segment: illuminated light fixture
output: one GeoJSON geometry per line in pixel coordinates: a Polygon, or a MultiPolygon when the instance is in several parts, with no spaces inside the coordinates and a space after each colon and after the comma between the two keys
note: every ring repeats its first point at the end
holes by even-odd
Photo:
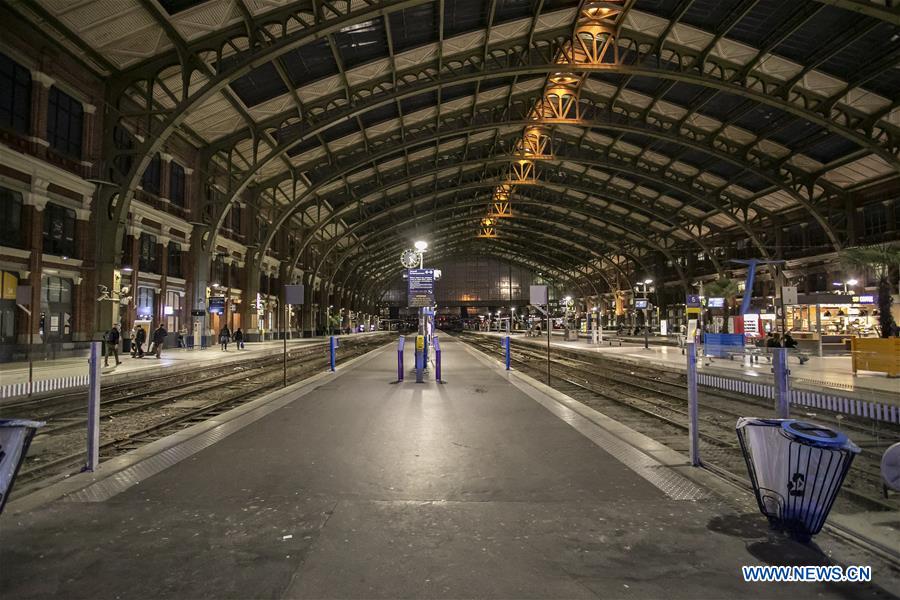
{"type": "Polygon", "coordinates": [[[489,217],[482,219],[480,224],[478,236],[476,237],[483,238],[496,238],[497,236],[495,223],[497,222],[493,219],[489,217]]]}
{"type": "Polygon", "coordinates": [[[133,272],[133,268],[129,266],[123,266],[121,269],[122,272],[127,273],[133,272]]]}
{"type": "Polygon", "coordinates": [[[425,241],[419,240],[414,243],[414,246],[416,250],[420,252],[424,252],[427,248],[429,244],[425,241]]]}
{"type": "Polygon", "coordinates": [[[859,280],[853,279],[849,279],[846,283],[851,286],[857,285],[858,281],[859,280]]]}
{"type": "Polygon", "coordinates": [[[652,279],[649,278],[644,280],[644,284],[645,284],[649,285],[653,283],[653,279],[652,279]]]}

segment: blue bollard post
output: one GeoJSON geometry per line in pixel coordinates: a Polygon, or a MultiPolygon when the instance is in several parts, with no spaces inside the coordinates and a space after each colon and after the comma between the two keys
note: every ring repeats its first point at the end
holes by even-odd
{"type": "Polygon", "coordinates": [[[333,373],[336,369],[336,355],[337,341],[335,336],[330,336],[330,340],[329,344],[330,350],[330,369],[333,373]]]}
{"type": "Polygon", "coordinates": [[[510,340],[510,336],[506,336],[504,340],[505,354],[505,366],[506,370],[510,370],[511,366],[510,340]]]}
{"type": "Polygon", "coordinates": [[[398,345],[398,381],[404,381],[404,367],[403,354],[405,342],[405,337],[400,335],[398,345]]]}
{"type": "Polygon", "coordinates": [[[434,337],[435,359],[435,374],[436,382],[441,383],[441,352],[439,343],[437,335],[434,337]]]}

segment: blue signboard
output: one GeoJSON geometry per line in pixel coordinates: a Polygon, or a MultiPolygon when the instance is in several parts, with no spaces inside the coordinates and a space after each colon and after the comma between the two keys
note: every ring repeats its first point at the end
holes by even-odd
{"type": "Polygon", "coordinates": [[[648,299],[636,299],[635,302],[635,308],[638,309],[647,309],[648,307],[648,299]]]}
{"type": "Polygon", "coordinates": [[[434,269],[409,269],[407,282],[408,284],[408,307],[414,308],[423,307],[429,307],[434,305],[434,269]]]}
{"type": "Polygon", "coordinates": [[[209,304],[208,309],[210,314],[224,314],[225,306],[225,297],[212,297],[212,295],[209,299],[209,304]]]}
{"type": "Polygon", "coordinates": [[[686,307],[691,308],[701,308],[701,300],[699,295],[689,294],[686,297],[686,307]]]}

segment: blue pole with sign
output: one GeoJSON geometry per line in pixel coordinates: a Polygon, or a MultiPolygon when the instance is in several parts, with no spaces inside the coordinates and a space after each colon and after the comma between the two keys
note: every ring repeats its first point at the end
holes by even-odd
{"type": "Polygon", "coordinates": [[[405,337],[400,335],[398,345],[398,381],[404,381],[404,364],[403,357],[405,341],[405,337]]]}
{"type": "Polygon", "coordinates": [[[336,369],[336,351],[338,344],[336,336],[330,336],[329,349],[330,347],[330,369],[333,373],[336,369]]]}
{"type": "Polygon", "coordinates": [[[511,364],[510,341],[510,336],[505,336],[503,343],[505,351],[505,366],[506,370],[510,370],[511,364]]]}
{"type": "Polygon", "coordinates": [[[435,357],[435,373],[436,383],[442,383],[441,374],[441,351],[438,338],[437,336],[434,337],[435,357]]]}

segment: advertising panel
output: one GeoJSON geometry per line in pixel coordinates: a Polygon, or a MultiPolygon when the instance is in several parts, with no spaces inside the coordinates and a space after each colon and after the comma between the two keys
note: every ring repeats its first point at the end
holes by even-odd
{"type": "Polygon", "coordinates": [[[220,315],[224,313],[225,305],[225,296],[210,296],[209,299],[209,305],[208,309],[210,314],[218,314],[220,315]]]}

